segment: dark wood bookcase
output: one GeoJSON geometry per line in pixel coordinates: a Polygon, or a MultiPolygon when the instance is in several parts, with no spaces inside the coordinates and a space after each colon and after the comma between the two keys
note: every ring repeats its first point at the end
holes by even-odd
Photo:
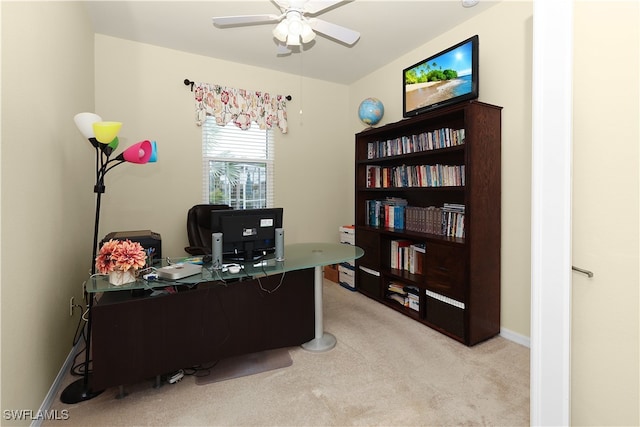
{"type": "Polygon", "coordinates": [[[356,288],[362,293],[400,312],[469,346],[476,344],[500,333],[501,168],[501,107],[472,101],[426,113],[383,126],[363,131],[355,135],[355,208],[356,244],[364,249],[365,255],[356,262],[356,288]],[[456,217],[456,232],[441,234],[443,212],[438,210],[446,204],[464,205],[464,214],[456,217]],[[423,248],[424,252],[412,250],[411,269],[392,265],[391,257],[398,258],[394,240],[423,248]],[[391,213],[382,208],[390,198],[407,204],[402,212],[394,211],[394,227],[390,227],[391,213]],[[409,208],[432,208],[427,229],[414,214],[408,215],[409,208]],[[408,290],[413,303],[399,301],[396,293],[388,292],[389,284],[408,290]],[[448,179],[437,179],[437,174],[448,174],[448,179]],[[443,170],[454,169],[453,175],[443,170]],[[375,206],[372,200],[381,202],[375,206]]]}

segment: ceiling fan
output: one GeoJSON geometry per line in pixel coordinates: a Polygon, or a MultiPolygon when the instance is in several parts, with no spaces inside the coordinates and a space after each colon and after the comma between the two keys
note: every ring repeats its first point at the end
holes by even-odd
{"type": "Polygon", "coordinates": [[[248,15],[217,17],[212,18],[213,24],[217,27],[245,26],[255,24],[278,23],[273,31],[273,35],[279,42],[281,48],[287,50],[288,46],[299,46],[311,42],[315,37],[317,32],[350,46],[356,43],[360,37],[359,32],[314,17],[341,3],[347,3],[354,0],[340,0],[336,1],[328,0],[271,0],[281,11],[281,15],[271,14],[248,15]]]}

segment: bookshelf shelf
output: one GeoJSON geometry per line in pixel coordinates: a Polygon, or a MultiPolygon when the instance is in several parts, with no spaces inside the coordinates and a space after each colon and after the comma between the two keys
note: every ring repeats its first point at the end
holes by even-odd
{"type": "Polygon", "coordinates": [[[355,277],[356,289],[371,298],[467,345],[473,345],[500,333],[500,219],[501,185],[501,107],[475,101],[470,101],[355,134],[355,226],[356,244],[365,250],[365,255],[356,262],[355,277]],[[453,180],[457,185],[440,185],[453,180]]]}

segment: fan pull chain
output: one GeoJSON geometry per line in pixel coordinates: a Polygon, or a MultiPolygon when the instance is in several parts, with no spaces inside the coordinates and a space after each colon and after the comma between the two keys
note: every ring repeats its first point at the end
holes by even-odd
{"type": "Polygon", "coordinates": [[[303,115],[303,62],[302,58],[303,56],[303,52],[301,48],[300,55],[300,74],[299,72],[300,78],[300,107],[299,111],[300,121],[301,126],[303,123],[303,119],[302,121],[303,115]]]}

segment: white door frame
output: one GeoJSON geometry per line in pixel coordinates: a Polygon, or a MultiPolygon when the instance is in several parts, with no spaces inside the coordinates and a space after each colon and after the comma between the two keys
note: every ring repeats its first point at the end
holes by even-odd
{"type": "Polygon", "coordinates": [[[530,424],[546,426],[570,425],[571,274],[572,126],[573,24],[573,0],[534,0],[533,18],[532,157],[532,220],[531,335],[531,369],[530,424]]]}

